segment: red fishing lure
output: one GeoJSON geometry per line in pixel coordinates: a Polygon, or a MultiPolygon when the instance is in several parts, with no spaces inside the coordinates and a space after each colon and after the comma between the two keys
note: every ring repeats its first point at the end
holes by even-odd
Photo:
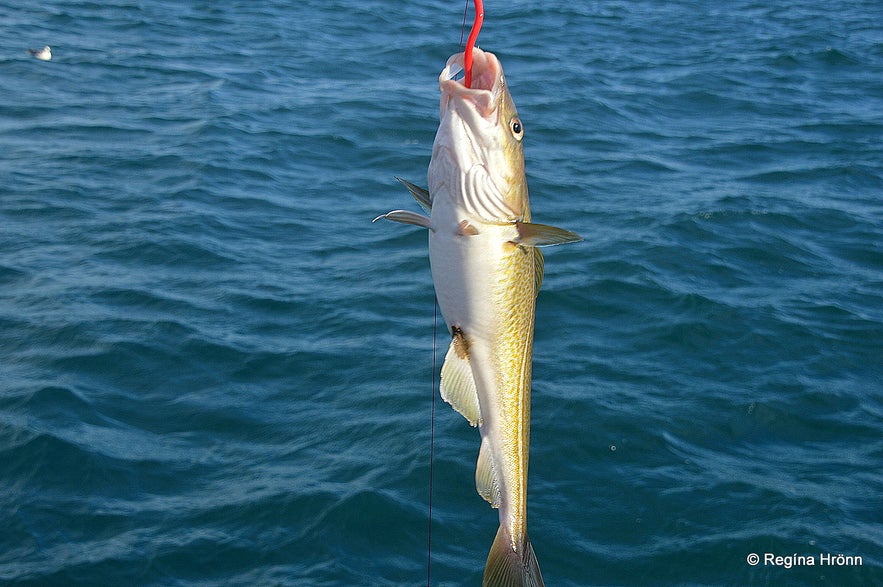
{"type": "Polygon", "coordinates": [[[472,88],[473,50],[479,33],[482,26],[484,17],[482,0],[474,0],[475,14],[473,25],[467,40],[464,52],[464,69],[465,73],[464,84],[466,88],[472,88]]]}

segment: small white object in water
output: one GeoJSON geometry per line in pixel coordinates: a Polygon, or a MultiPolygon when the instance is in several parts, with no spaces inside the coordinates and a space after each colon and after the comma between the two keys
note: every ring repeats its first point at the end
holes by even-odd
{"type": "Polygon", "coordinates": [[[29,49],[30,54],[38,59],[46,61],[51,60],[51,49],[49,46],[45,46],[42,50],[33,49],[29,49]]]}

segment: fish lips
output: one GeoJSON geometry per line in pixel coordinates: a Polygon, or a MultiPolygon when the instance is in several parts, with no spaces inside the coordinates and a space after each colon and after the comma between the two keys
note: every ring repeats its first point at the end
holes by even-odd
{"type": "Polygon", "coordinates": [[[441,92],[440,115],[442,119],[450,108],[456,109],[461,118],[468,119],[478,116],[495,125],[499,101],[504,85],[504,78],[500,62],[493,53],[483,51],[476,47],[473,51],[473,67],[472,88],[467,88],[461,79],[454,79],[464,68],[464,53],[453,54],[448,60],[439,77],[439,84],[441,92]]]}

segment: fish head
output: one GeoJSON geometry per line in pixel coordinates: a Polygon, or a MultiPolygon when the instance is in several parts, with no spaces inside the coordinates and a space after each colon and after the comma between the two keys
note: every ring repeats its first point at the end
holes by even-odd
{"type": "Polygon", "coordinates": [[[454,205],[479,219],[492,222],[526,221],[530,219],[529,204],[524,167],[523,144],[524,129],[509,91],[501,64],[494,54],[475,48],[473,52],[473,71],[471,87],[466,87],[462,80],[455,77],[463,69],[464,52],[451,56],[439,77],[441,95],[439,128],[435,139],[429,173],[430,193],[442,194],[455,200],[454,205]]]}

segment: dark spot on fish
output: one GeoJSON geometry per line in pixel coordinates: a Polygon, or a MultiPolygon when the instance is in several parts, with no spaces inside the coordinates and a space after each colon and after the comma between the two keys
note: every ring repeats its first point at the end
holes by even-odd
{"type": "Polygon", "coordinates": [[[469,345],[461,328],[457,326],[452,327],[453,347],[459,359],[469,360],[469,345]]]}

